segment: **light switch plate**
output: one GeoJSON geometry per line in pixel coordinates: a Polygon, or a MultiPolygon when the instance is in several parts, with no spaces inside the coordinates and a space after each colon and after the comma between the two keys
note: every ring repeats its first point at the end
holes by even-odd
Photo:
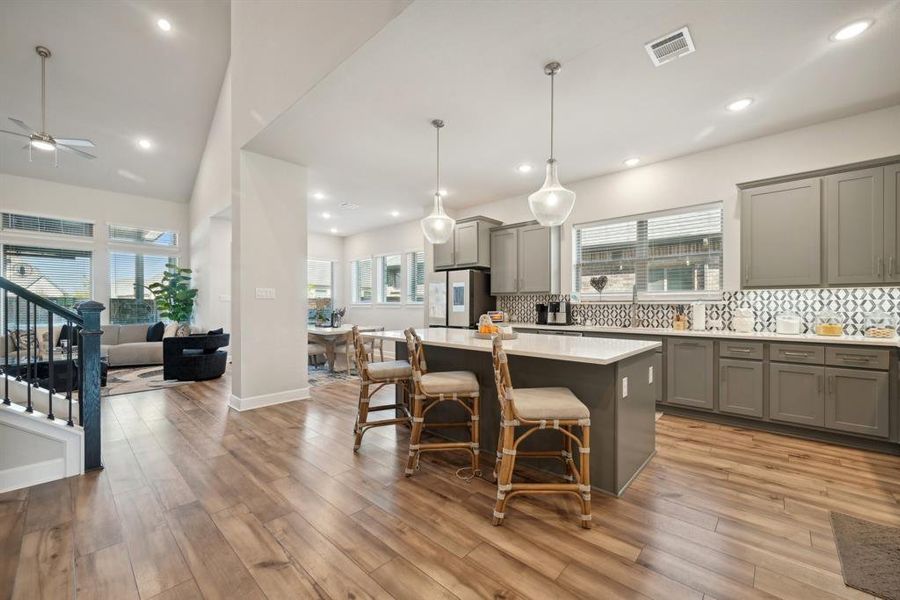
{"type": "Polygon", "coordinates": [[[654,370],[653,366],[649,366],[648,369],[648,382],[649,384],[653,384],[654,378],[654,370]]]}
{"type": "Polygon", "coordinates": [[[276,295],[275,292],[275,288],[256,288],[256,299],[275,299],[276,295]]]}
{"type": "Polygon", "coordinates": [[[628,377],[623,377],[622,382],[622,392],[623,398],[627,398],[628,396],[628,377]]]}

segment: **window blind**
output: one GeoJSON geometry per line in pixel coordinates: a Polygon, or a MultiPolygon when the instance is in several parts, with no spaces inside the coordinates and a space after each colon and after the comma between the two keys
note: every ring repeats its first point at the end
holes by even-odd
{"type": "Polygon", "coordinates": [[[110,304],[109,308],[110,322],[114,324],[143,323],[152,323],[159,320],[152,293],[146,288],[153,283],[161,281],[168,263],[178,263],[175,257],[145,255],[136,253],[110,252],[110,304]]]}
{"type": "Polygon", "coordinates": [[[630,299],[634,285],[641,300],[679,296],[699,298],[722,290],[722,206],[716,205],[673,213],[643,215],[632,219],[595,223],[576,227],[574,233],[575,244],[574,277],[575,287],[583,298],[617,300],[630,299]],[[593,277],[607,276],[607,285],[599,295],[591,284],[593,277]]]}
{"type": "MultiPolygon", "coordinates": [[[[3,250],[3,272],[5,278],[33,292],[66,308],[73,308],[78,303],[91,298],[92,255],[90,251],[71,250],[10,245],[4,245],[3,250]]],[[[14,299],[10,296],[10,323],[14,322],[15,314],[14,299]]],[[[20,303],[20,320],[23,328],[25,323],[24,303],[20,303]]],[[[40,310],[37,323],[46,323],[46,311],[40,310]]]]}
{"type": "Polygon", "coordinates": [[[92,238],[94,233],[94,227],[93,223],[55,218],[9,213],[3,212],[2,217],[2,228],[5,230],[70,236],[77,237],[92,238]]]}
{"type": "Polygon", "coordinates": [[[411,252],[407,254],[407,303],[424,303],[425,281],[425,255],[423,251],[411,252]]]}
{"type": "Polygon", "coordinates": [[[353,302],[359,304],[372,303],[372,285],[373,281],[372,272],[372,259],[362,259],[352,262],[353,284],[354,289],[353,294],[353,302]]]}
{"type": "Polygon", "coordinates": [[[308,298],[332,298],[332,262],[313,259],[307,259],[307,276],[308,298]]]}
{"type": "Polygon", "coordinates": [[[174,231],[157,230],[110,224],[108,228],[109,241],[135,243],[157,246],[172,247],[177,247],[177,233],[174,231]]]}
{"type": "Polygon", "coordinates": [[[384,256],[378,258],[379,268],[379,303],[399,304],[402,299],[402,283],[401,270],[402,258],[400,254],[384,256]]]}

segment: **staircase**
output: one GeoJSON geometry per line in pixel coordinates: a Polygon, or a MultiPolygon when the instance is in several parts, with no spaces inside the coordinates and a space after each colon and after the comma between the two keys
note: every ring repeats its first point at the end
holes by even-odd
{"type": "Polygon", "coordinates": [[[92,301],[81,302],[73,311],[44,298],[0,276],[1,308],[4,334],[0,343],[0,487],[0,493],[82,473],[86,470],[101,468],[100,430],[100,313],[105,309],[102,304],[92,301]]]}

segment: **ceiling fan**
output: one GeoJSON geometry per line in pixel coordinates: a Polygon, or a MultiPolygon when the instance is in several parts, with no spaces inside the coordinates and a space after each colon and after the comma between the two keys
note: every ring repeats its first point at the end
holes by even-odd
{"type": "Polygon", "coordinates": [[[80,138],[57,138],[46,132],[46,81],[45,70],[46,60],[52,56],[49,49],[43,46],[38,46],[34,49],[41,59],[41,128],[39,132],[21,120],[12,117],[8,118],[19,127],[24,133],[0,129],[0,133],[26,138],[29,140],[27,145],[22,148],[29,150],[29,161],[33,149],[48,152],[54,152],[56,165],[58,167],[58,150],[74,153],[84,158],[93,159],[97,157],[77,148],[82,147],[93,148],[94,144],[91,140],[80,138]]]}

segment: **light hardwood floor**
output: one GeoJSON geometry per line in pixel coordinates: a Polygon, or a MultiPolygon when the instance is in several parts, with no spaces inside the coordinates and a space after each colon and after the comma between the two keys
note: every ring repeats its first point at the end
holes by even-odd
{"type": "MultiPolygon", "coordinates": [[[[576,498],[515,498],[502,528],[490,526],[495,489],[487,480],[461,481],[453,473],[466,459],[425,454],[419,473],[404,479],[407,429],[379,428],[367,433],[358,456],[352,452],[356,383],[339,383],[315,390],[312,399],[241,413],[227,410],[227,379],[103,400],[104,471],[0,496],[0,598],[179,599],[210,598],[647,598],[871,598],[843,585],[828,515],[831,509],[900,526],[900,458],[667,416],[658,421],[658,454],[620,500],[594,494],[594,529],[580,529],[576,498]]],[[[380,394],[389,403],[392,389],[380,394]]]]}

